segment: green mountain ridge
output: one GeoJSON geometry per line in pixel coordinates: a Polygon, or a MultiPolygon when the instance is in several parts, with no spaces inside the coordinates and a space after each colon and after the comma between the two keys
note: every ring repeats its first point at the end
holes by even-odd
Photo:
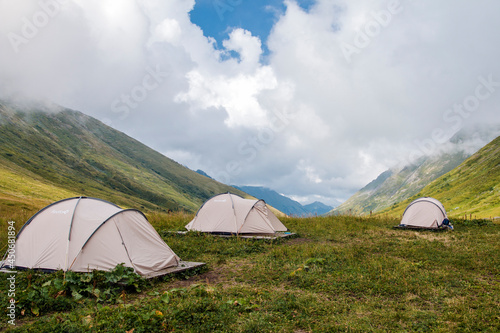
{"type": "Polygon", "coordinates": [[[364,215],[372,213],[387,212],[402,202],[407,202],[409,198],[415,198],[422,195],[422,190],[433,181],[452,171],[476,151],[481,142],[489,142],[500,133],[500,125],[478,125],[473,127],[459,131],[451,138],[449,143],[443,145],[442,151],[430,156],[423,156],[413,164],[385,171],[374,180],[357,192],[341,205],[332,210],[327,214],[355,214],[364,215]]]}
{"type": "Polygon", "coordinates": [[[407,199],[381,212],[385,213],[401,215],[408,204],[418,197],[424,196],[433,197],[441,201],[445,207],[449,216],[460,216],[488,218],[500,217],[500,136],[499,136],[467,159],[457,167],[433,181],[426,186],[418,193],[414,196],[407,199]]]}
{"type": "Polygon", "coordinates": [[[446,173],[456,167],[468,157],[463,151],[455,153],[421,158],[415,164],[396,169],[388,170],[383,173],[373,181],[357,192],[341,205],[330,212],[329,214],[361,214],[361,215],[378,212],[404,200],[418,193],[423,188],[433,180],[446,173]]]}
{"type": "Polygon", "coordinates": [[[420,158],[416,163],[400,168],[385,171],[374,180],[357,192],[341,205],[327,214],[355,214],[364,215],[372,213],[385,213],[401,215],[408,204],[419,197],[426,196],[434,197],[442,202],[450,213],[455,216],[463,216],[463,214],[474,214],[480,217],[491,217],[500,215],[500,197],[496,192],[500,183],[499,161],[500,151],[498,138],[492,141],[474,154],[469,153],[471,146],[470,142],[483,142],[499,130],[498,126],[475,128],[471,131],[459,131],[450,141],[451,152],[434,155],[420,158]]]}
{"type": "Polygon", "coordinates": [[[150,210],[195,212],[205,200],[216,194],[229,191],[244,196],[249,196],[243,192],[198,174],[126,135],[83,113],[59,107],[35,106],[26,107],[0,100],[0,172],[2,176],[0,182],[0,202],[35,200],[40,199],[39,195],[45,193],[44,200],[49,201],[61,199],[69,195],[93,196],[109,200],[123,206],[150,210]]]}

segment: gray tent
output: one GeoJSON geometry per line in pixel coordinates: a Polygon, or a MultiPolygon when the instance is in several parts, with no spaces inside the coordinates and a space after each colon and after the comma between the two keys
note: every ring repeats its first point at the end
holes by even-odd
{"type": "Polygon", "coordinates": [[[185,226],[187,230],[213,233],[230,234],[250,234],[255,235],[262,234],[271,235],[277,232],[284,232],[288,230],[269,209],[263,200],[256,200],[246,199],[234,194],[226,193],[217,195],[206,201],[198,211],[195,217],[190,223],[185,226]]]}
{"type": "Polygon", "coordinates": [[[434,229],[448,228],[453,229],[448,220],[446,211],[441,202],[436,199],[428,197],[422,197],[410,203],[405,210],[399,227],[413,228],[434,229]]]}
{"type": "Polygon", "coordinates": [[[134,269],[136,273],[148,277],[164,274],[165,270],[179,265],[180,259],[161,238],[145,217],[140,211],[132,209],[123,209],[107,201],[86,197],[77,197],[59,201],[44,208],[27,221],[18,234],[15,245],[15,267],[22,268],[87,272],[93,270],[110,270],[121,263],[134,269]]]}

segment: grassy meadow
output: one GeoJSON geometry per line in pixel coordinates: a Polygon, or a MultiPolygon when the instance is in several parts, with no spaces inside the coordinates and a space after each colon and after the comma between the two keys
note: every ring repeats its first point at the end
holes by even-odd
{"type": "MultiPolygon", "coordinates": [[[[180,235],[167,231],[180,230],[192,218],[191,214],[180,213],[168,214],[157,213],[147,216],[169,246],[184,260],[207,262],[206,266],[199,270],[145,281],[127,271],[87,274],[46,274],[29,271],[18,273],[16,279],[16,326],[8,324],[7,309],[9,299],[6,288],[0,288],[1,315],[0,328],[22,332],[186,332],[483,332],[500,332],[500,225],[487,221],[455,221],[455,230],[446,232],[395,230],[398,220],[380,217],[364,218],[345,216],[282,219],[289,229],[298,234],[296,238],[277,240],[255,240],[236,238],[223,238],[195,233],[180,235]]],[[[2,275],[0,283],[7,287],[6,275],[2,275]]],[[[7,236],[1,238],[3,248],[7,236]]]]}

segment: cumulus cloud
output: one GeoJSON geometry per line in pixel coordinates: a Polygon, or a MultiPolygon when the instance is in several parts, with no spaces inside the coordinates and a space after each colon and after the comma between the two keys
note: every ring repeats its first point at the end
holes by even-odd
{"type": "MultiPolygon", "coordinates": [[[[256,127],[263,126],[268,123],[266,112],[256,98],[262,90],[275,88],[277,84],[276,80],[270,67],[260,67],[253,73],[246,74],[240,73],[234,76],[230,76],[221,74],[216,76],[204,75],[199,70],[193,70],[186,74],[189,84],[189,90],[178,94],[175,100],[179,102],[186,102],[191,104],[193,109],[223,108],[227,113],[228,117],[225,122],[229,127],[240,126],[247,126],[256,127]]],[[[242,60],[243,63],[248,60],[242,60]]]]}
{"type": "MultiPolygon", "coordinates": [[[[426,0],[363,1],[317,0],[307,11],[292,0],[285,0],[285,11],[279,13],[267,40],[262,40],[244,27],[229,27],[228,37],[219,45],[189,18],[196,1],[124,0],[85,1],[81,0],[0,1],[0,95],[22,94],[50,100],[97,117],[193,169],[201,169],[223,181],[235,184],[263,185],[306,202],[321,198],[327,203],[345,199],[385,170],[403,160],[423,142],[441,130],[450,136],[461,128],[478,123],[500,123],[500,75],[498,38],[500,3],[486,0],[445,3],[426,0]],[[264,42],[270,54],[263,55],[264,42]]],[[[485,137],[476,138],[472,150],[485,142],[485,137]]]]}

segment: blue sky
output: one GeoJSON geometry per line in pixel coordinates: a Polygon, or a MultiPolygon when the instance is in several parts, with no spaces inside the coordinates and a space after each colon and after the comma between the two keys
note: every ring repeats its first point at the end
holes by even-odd
{"type": "MultiPolygon", "coordinates": [[[[286,9],[283,0],[197,0],[193,9],[189,14],[192,22],[202,28],[205,36],[212,37],[217,41],[218,47],[222,47],[222,41],[228,38],[229,32],[236,28],[242,28],[251,32],[253,36],[258,36],[262,42],[263,56],[267,56],[269,52],[266,44],[267,38],[272,28],[286,9]]],[[[306,11],[316,2],[313,0],[300,0],[296,3],[306,11]]]]}

